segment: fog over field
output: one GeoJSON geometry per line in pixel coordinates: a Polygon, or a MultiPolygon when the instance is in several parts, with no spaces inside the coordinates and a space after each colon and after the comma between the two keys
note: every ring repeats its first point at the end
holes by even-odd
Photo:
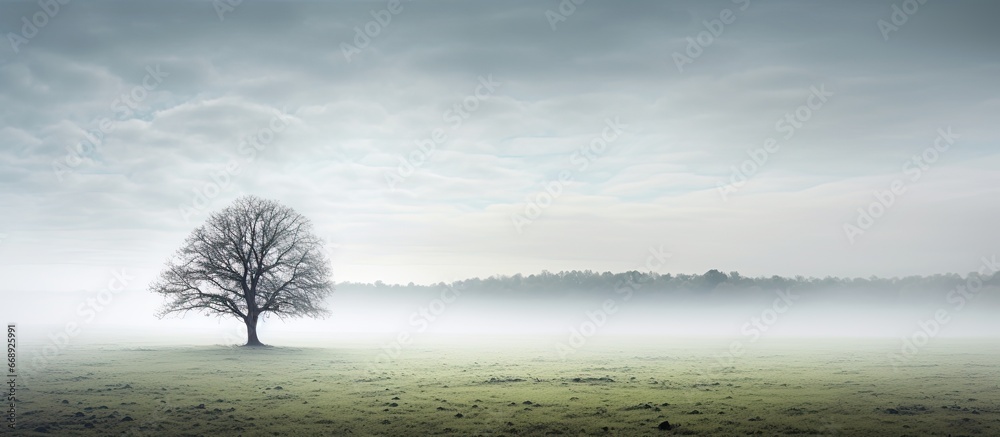
{"type": "Polygon", "coordinates": [[[754,0],[604,1],[214,0],[175,2],[0,0],[0,319],[7,323],[7,386],[4,432],[22,435],[1000,435],[1000,129],[998,2],[983,0],[772,1],[754,0]]]}
{"type": "MultiPolygon", "coordinates": [[[[545,343],[551,356],[563,359],[589,344],[627,340],[653,344],[686,339],[716,346],[723,352],[732,341],[749,345],[773,339],[813,339],[817,342],[874,339],[888,340],[895,345],[884,349],[886,364],[898,355],[916,356],[925,345],[957,338],[984,338],[996,342],[1000,324],[995,316],[1000,306],[1000,274],[984,281],[975,276],[916,277],[892,280],[857,280],[825,285],[819,280],[728,277],[711,286],[696,281],[711,277],[714,271],[701,275],[679,275],[687,285],[673,285],[662,276],[635,272],[614,275],[573,272],[595,282],[586,286],[559,287],[571,274],[546,274],[421,286],[402,286],[344,283],[325,301],[332,314],[326,319],[264,319],[258,330],[271,344],[328,348],[354,344],[403,349],[446,342],[476,346],[524,342],[545,343]],[[401,333],[410,336],[403,344],[396,340],[401,333]],[[765,288],[776,283],[783,287],[765,288]]],[[[19,328],[30,358],[42,357],[40,363],[57,362],[58,355],[73,345],[237,345],[246,341],[246,328],[234,318],[193,314],[156,320],[157,326],[147,327],[149,316],[162,303],[147,296],[116,295],[114,300],[124,311],[108,304],[105,311],[98,293],[47,307],[48,315],[31,315],[19,328]],[[68,330],[60,321],[78,324],[79,331],[68,330]]]]}

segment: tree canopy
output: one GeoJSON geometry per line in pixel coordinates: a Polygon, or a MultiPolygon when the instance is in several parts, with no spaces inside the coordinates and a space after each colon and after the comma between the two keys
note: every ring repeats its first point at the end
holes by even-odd
{"type": "Polygon", "coordinates": [[[323,242],[313,234],[310,221],[290,208],[273,201],[245,195],[223,210],[212,214],[203,225],[195,229],[176,253],[150,289],[168,299],[158,316],[195,311],[237,318],[246,324],[248,333],[247,346],[262,345],[257,336],[257,324],[261,315],[273,314],[279,317],[322,317],[329,313],[323,306],[324,300],[333,290],[329,262],[323,253],[323,242]]]}

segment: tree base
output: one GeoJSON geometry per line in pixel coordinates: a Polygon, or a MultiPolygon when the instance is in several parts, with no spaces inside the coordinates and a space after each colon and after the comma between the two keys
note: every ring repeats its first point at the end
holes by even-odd
{"type": "Polygon", "coordinates": [[[263,348],[272,347],[259,342],[253,343],[249,343],[248,341],[248,343],[241,346],[241,347],[252,348],[263,348]]]}

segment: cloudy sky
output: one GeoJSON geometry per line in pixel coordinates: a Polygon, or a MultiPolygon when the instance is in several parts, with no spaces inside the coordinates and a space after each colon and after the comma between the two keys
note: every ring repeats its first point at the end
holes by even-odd
{"type": "Polygon", "coordinates": [[[885,276],[973,271],[1000,248],[1000,154],[997,125],[1000,29],[993,22],[1000,12],[995,2],[894,2],[717,1],[713,2],[555,2],[245,2],[230,9],[224,2],[75,2],[46,10],[36,2],[0,3],[0,159],[0,289],[6,293],[99,289],[123,269],[132,277],[127,288],[143,291],[192,229],[242,193],[275,199],[308,216],[328,244],[337,280],[430,283],[476,276],[581,269],[700,273],[712,268],[752,275],[885,276]],[[647,264],[652,249],[672,253],[666,263],[647,264]]]}

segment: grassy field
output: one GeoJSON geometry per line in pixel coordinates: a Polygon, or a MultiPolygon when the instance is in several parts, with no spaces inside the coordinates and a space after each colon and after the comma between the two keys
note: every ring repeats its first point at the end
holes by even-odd
{"type": "Polygon", "coordinates": [[[706,344],[660,341],[626,344],[615,340],[586,346],[562,361],[550,344],[495,343],[484,338],[477,347],[454,343],[408,345],[392,360],[375,346],[358,344],[324,348],[280,347],[253,349],[220,346],[174,347],[79,346],[54,359],[46,370],[19,377],[18,435],[53,435],[545,435],[1000,435],[1000,355],[994,343],[937,339],[903,366],[894,367],[886,355],[898,349],[898,343],[881,341],[782,340],[752,345],[738,357],[725,356],[726,342],[706,344]],[[670,431],[657,428],[664,420],[672,424],[670,431]]]}

